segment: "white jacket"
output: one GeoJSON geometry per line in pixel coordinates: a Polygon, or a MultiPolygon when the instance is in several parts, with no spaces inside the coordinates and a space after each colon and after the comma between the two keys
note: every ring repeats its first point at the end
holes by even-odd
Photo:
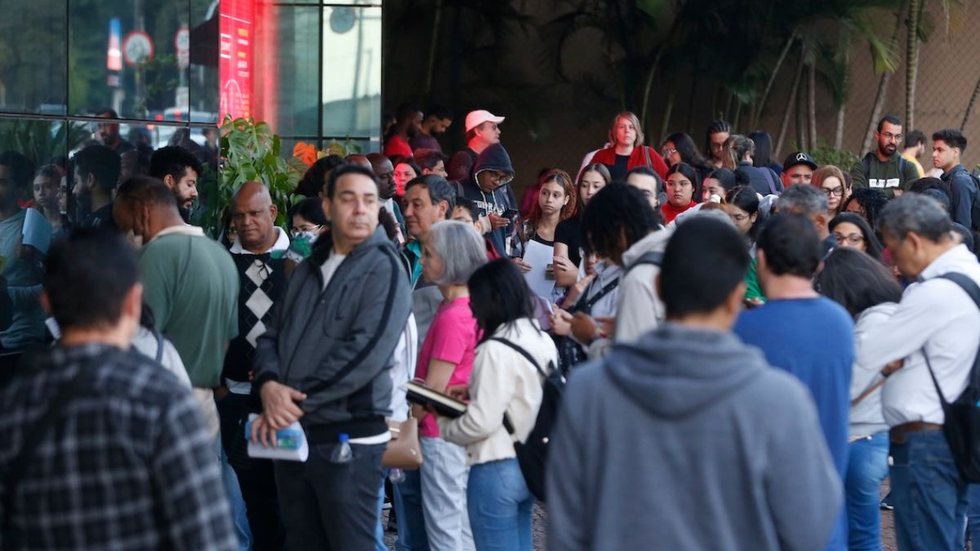
{"type": "MultiPolygon", "coordinates": [[[[438,418],[442,439],[466,447],[467,463],[471,465],[515,457],[513,442],[526,440],[533,427],[543,396],[542,380],[537,370],[521,354],[504,344],[487,340],[478,345],[469,387],[470,402],[464,415],[456,419],[438,418]],[[509,434],[503,424],[505,412],[514,426],[514,436],[509,434]]],[[[539,328],[537,322],[529,319],[520,319],[513,323],[498,329],[493,336],[508,340],[523,348],[537,360],[539,366],[548,373],[551,365],[557,365],[557,350],[551,338],[539,328]]]]}
{"type": "Polygon", "coordinates": [[[665,307],[655,288],[655,280],[660,271],[660,267],[651,263],[632,267],[640,257],[649,252],[663,252],[669,239],[673,232],[672,228],[655,231],[634,244],[622,255],[626,273],[621,278],[618,297],[618,304],[614,340],[618,342],[633,342],[640,336],[648,331],[655,329],[662,323],[665,317],[665,307]]]}

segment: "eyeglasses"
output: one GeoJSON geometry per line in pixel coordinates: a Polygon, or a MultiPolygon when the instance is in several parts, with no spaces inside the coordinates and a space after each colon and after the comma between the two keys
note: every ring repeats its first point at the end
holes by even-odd
{"type": "Polygon", "coordinates": [[[901,142],[904,136],[901,133],[895,134],[889,132],[885,132],[880,134],[883,137],[887,140],[891,140],[893,139],[897,142],[901,142]]]}
{"type": "Polygon", "coordinates": [[[661,150],[661,152],[663,157],[667,157],[677,152],[677,148],[665,148],[661,150]]]}
{"type": "Polygon", "coordinates": [[[838,233],[833,233],[834,237],[837,242],[841,244],[845,243],[845,242],[853,246],[856,246],[864,242],[865,238],[861,234],[855,233],[848,234],[846,235],[838,233]]]}
{"type": "Polygon", "coordinates": [[[842,197],[844,190],[842,186],[838,186],[833,188],[821,188],[822,190],[828,197],[833,196],[842,197]]]}
{"type": "Polygon", "coordinates": [[[291,229],[290,233],[294,238],[302,233],[314,233],[319,231],[322,227],[322,225],[305,224],[303,225],[297,226],[291,229]]]}

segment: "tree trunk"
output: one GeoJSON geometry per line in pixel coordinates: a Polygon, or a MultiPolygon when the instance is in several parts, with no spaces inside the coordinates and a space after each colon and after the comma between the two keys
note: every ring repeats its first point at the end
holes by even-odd
{"type": "Polygon", "coordinates": [[[741,127],[739,125],[740,121],[741,113],[743,108],[743,104],[740,100],[736,99],[736,106],[734,116],[732,122],[732,129],[737,129],[741,127]]]}
{"type": "Polygon", "coordinates": [[[666,102],[660,134],[660,139],[662,140],[667,136],[670,129],[670,120],[671,118],[675,100],[675,92],[671,86],[666,102]]]}
{"type": "MultiPolygon", "coordinates": [[[[795,112],[795,123],[796,145],[797,150],[804,151],[808,151],[807,140],[807,135],[805,111],[805,102],[806,100],[805,91],[800,91],[797,95],[794,106],[795,112]]],[[[801,66],[805,70],[805,64],[801,66]]],[[[801,84],[802,82],[802,73],[801,75],[801,84]]],[[[802,85],[805,87],[805,83],[802,85]]]]}
{"type": "Polygon", "coordinates": [[[780,157],[780,151],[784,142],[788,128],[790,118],[796,103],[796,99],[799,85],[802,76],[803,68],[802,62],[798,67],[792,84],[781,124],[779,133],[774,150],[773,155],[776,159],[780,157]]]}
{"type": "Polygon", "coordinates": [[[980,80],[979,78],[970,98],[964,117],[960,126],[960,131],[965,133],[967,124],[974,109],[977,101],[980,96],[980,80]]]}
{"type": "Polygon", "coordinates": [[[838,107],[837,114],[836,127],[834,145],[834,149],[838,151],[842,150],[845,124],[845,113],[846,103],[842,102],[838,107]]]}
{"type": "MultiPolygon", "coordinates": [[[[881,75],[878,88],[863,142],[860,152],[861,158],[871,149],[873,138],[873,134],[876,128],[877,122],[881,117],[887,93],[887,89],[893,73],[886,71],[881,75]]],[[[891,42],[891,51],[897,49],[899,34],[903,20],[900,11],[895,13],[896,19],[891,42]]],[[[908,127],[910,131],[913,128],[908,127]]]]}
{"type": "Polygon", "coordinates": [[[919,23],[919,0],[909,0],[909,14],[907,24],[906,65],[906,82],[905,129],[909,131],[915,129],[914,122],[915,96],[919,51],[918,27],[919,23]]]}
{"type": "Polygon", "coordinates": [[[436,0],[435,11],[433,19],[433,29],[430,39],[430,46],[427,67],[425,90],[425,97],[431,97],[432,93],[432,86],[434,78],[436,56],[439,38],[442,14],[442,0],[436,0]]]}
{"type": "Polygon", "coordinates": [[[790,50],[792,45],[796,38],[796,34],[794,32],[787,41],[770,75],[760,100],[756,104],[750,119],[752,127],[758,127],[767,100],[772,87],[775,81],[777,74],[785,60],[790,50]]]}
{"type": "Polygon", "coordinates": [[[649,69],[643,91],[643,97],[641,105],[640,118],[641,123],[644,127],[648,127],[648,107],[655,74],[664,49],[660,47],[649,69]]]}
{"type": "Polygon", "coordinates": [[[807,110],[809,134],[808,145],[808,152],[817,146],[816,105],[816,61],[808,65],[808,95],[807,110]]]}

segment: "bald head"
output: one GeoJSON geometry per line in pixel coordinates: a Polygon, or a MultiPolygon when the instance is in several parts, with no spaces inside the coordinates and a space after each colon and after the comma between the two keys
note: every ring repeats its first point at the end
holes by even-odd
{"type": "Polygon", "coordinates": [[[256,254],[261,254],[269,251],[276,242],[278,236],[274,226],[278,211],[272,200],[268,188],[260,182],[245,182],[235,193],[232,199],[232,223],[238,235],[238,240],[242,248],[249,252],[256,254]]]}
{"type": "Polygon", "coordinates": [[[356,165],[361,166],[369,170],[374,170],[372,163],[366,156],[358,154],[351,154],[346,157],[345,160],[347,163],[356,165]]]}

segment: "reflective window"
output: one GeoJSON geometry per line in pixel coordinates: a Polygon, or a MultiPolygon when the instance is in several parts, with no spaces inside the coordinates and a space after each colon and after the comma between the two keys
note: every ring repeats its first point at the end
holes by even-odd
{"type": "Polygon", "coordinates": [[[0,17],[0,111],[11,112],[62,115],[66,113],[66,91],[65,24],[67,11],[64,0],[6,0],[2,3],[3,13],[0,17]]]}
{"type": "Polygon", "coordinates": [[[267,118],[274,121],[273,127],[277,133],[286,136],[318,135],[318,81],[320,57],[318,49],[320,28],[320,7],[276,7],[274,21],[267,30],[276,38],[266,43],[272,43],[276,53],[272,56],[258,57],[256,71],[266,79],[271,78],[279,85],[273,90],[268,89],[260,101],[274,101],[273,105],[264,104],[262,111],[267,118]]]}
{"type": "Polygon", "coordinates": [[[343,6],[325,6],[323,50],[323,136],[375,137],[380,134],[382,52],[381,7],[355,8],[343,6]]]}
{"type": "Polygon", "coordinates": [[[98,115],[112,108],[121,118],[161,119],[183,121],[189,120],[190,97],[189,54],[184,53],[189,46],[190,25],[188,3],[169,0],[104,0],[97,2],[69,2],[69,50],[71,70],[69,77],[69,113],[98,115]]]}
{"type": "Polygon", "coordinates": [[[0,352],[18,351],[45,341],[44,314],[39,302],[43,272],[43,263],[52,239],[64,230],[67,194],[69,186],[65,168],[67,145],[81,143],[88,137],[85,129],[64,123],[26,119],[0,119],[0,352]]]}

